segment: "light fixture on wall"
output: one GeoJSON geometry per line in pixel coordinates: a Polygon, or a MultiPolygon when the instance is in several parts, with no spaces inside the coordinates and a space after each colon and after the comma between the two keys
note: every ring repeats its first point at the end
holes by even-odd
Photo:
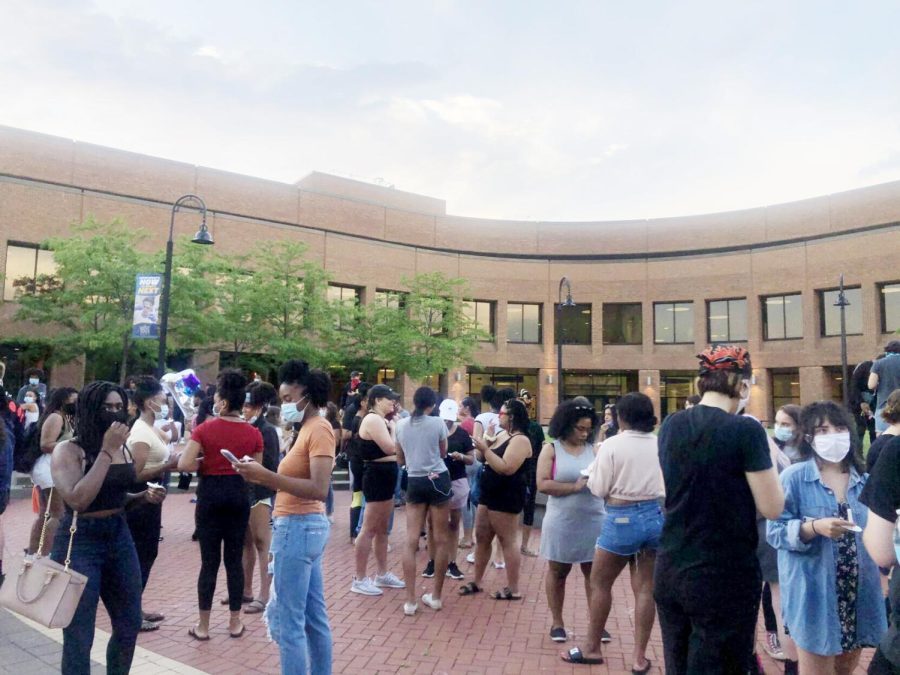
{"type": "Polygon", "coordinates": [[[547,384],[553,384],[553,378],[552,374],[547,374],[546,379],[547,384]]]}
{"type": "Polygon", "coordinates": [[[646,385],[649,386],[647,387],[652,386],[652,376],[648,375],[646,378],[646,385]]]}
{"type": "Polygon", "coordinates": [[[754,374],[753,374],[750,379],[750,383],[755,386],[757,383],[757,376],[754,374]]]}
{"type": "Polygon", "coordinates": [[[455,374],[455,380],[456,382],[460,382],[462,379],[462,375],[460,371],[457,371],[455,374]]]}

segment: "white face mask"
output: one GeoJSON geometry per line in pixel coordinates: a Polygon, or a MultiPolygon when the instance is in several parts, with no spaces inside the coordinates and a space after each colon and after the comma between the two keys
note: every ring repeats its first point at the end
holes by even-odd
{"type": "Polygon", "coordinates": [[[790,427],[782,426],[776,426],[774,430],[774,437],[778,440],[785,443],[791,440],[794,435],[794,431],[790,427]]]}
{"type": "Polygon", "coordinates": [[[748,380],[744,380],[742,384],[742,394],[746,387],[746,397],[742,396],[739,401],[737,409],[735,414],[741,414],[745,412],[750,400],[751,393],[750,384],[748,380]]]}
{"type": "Polygon", "coordinates": [[[154,416],[156,420],[164,420],[168,418],[169,410],[168,405],[162,404],[159,411],[154,411],[154,416]]]}
{"type": "Polygon", "coordinates": [[[29,384],[34,385],[38,385],[39,383],[39,379],[34,377],[33,377],[29,379],[29,384]]]}
{"type": "Polygon", "coordinates": [[[849,431],[840,432],[816,435],[813,439],[813,447],[815,451],[823,460],[834,463],[840,462],[846,457],[850,450],[851,446],[850,434],[849,431]]]}
{"type": "Polygon", "coordinates": [[[35,402],[35,398],[32,396],[25,396],[23,401],[27,404],[31,404],[35,402]]]}

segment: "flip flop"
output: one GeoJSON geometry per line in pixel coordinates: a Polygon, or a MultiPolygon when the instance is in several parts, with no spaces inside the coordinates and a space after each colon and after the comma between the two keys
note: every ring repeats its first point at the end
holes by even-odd
{"type": "Polygon", "coordinates": [[[236,633],[232,633],[230,632],[229,634],[231,638],[241,638],[245,631],[245,626],[242,622],[240,630],[236,633]]]}
{"type": "Polygon", "coordinates": [[[264,612],[266,605],[259,600],[253,600],[242,609],[245,614],[255,614],[264,612]]]}
{"type": "Polygon", "coordinates": [[[650,670],[652,666],[652,663],[650,659],[646,659],[647,664],[644,668],[639,670],[633,668],[631,671],[633,675],[646,675],[650,670]]]}
{"type": "Polygon", "coordinates": [[[520,550],[521,554],[527,557],[534,557],[534,558],[538,557],[538,553],[529,549],[521,548],[520,550]]]}
{"type": "Polygon", "coordinates": [[[474,543],[462,541],[458,543],[458,548],[463,549],[468,549],[473,548],[474,543]]]}
{"type": "Polygon", "coordinates": [[[496,591],[491,595],[492,599],[505,601],[509,601],[522,600],[523,596],[519,593],[513,594],[509,588],[510,587],[506,587],[501,591],[496,591]]]}
{"type": "Polygon", "coordinates": [[[192,627],[188,629],[189,635],[194,639],[200,641],[206,641],[210,640],[210,635],[201,636],[196,633],[196,627],[192,627]]]}
{"type": "Polygon", "coordinates": [[[598,658],[593,658],[585,657],[579,647],[573,647],[567,652],[561,653],[560,657],[563,661],[571,664],[596,665],[603,664],[604,660],[602,657],[598,658]]]}
{"type": "Polygon", "coordinates": [[[482,592],[482,589],[478,586],[477,586],[474,581],[466,584],[460,587],[459,591],[459,595],[464,596],[471,595],[482,592]]]}
{"type": "MultiPolygon", "coordinates": [[[[255,599],[251,596],[242,596],[241,600],[242,604],[247,604],[253,601],[255,599]]],[[[230,600],[227,596],[219,601],[221,605],[226,606],[230,604],[230,600]]]]}

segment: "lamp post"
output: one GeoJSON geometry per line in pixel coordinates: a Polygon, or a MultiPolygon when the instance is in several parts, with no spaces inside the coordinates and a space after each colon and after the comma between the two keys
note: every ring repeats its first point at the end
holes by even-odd
{"type": "Polygon", "coordinates": [[[841,273],[838,297],[834,304],[834,306],[839,308],[840,314],[841,357],[842,379],[842,402],[845,407],[849,408],[848,367],[847,349],[846,316],[846,307],[851,304],[846,298],[844,290],[844,275],[841,273]]]}
{"type": "Polygon", "coordinates": [[[557,383],[558,392],[557,401],[557,406],[562,402],[564,389],[563,388],[564,381],[563,376],[563,364],[562,360],[563,344],[562,307],[573,307],[577,305],[572,298],[571,284],[565,276],[560,279],[559,285],[558,300],[556,316],[557,338],[557,370],[558,374],[557,383]],[[566,289],[566,298],[563,302],[562,294],[564,286],[566,289]]]}
{"type": "Polygon", "coordinates": [[[200,210],[202,218],[200,228],[192,239],[192,243],[210,245],[214,243],[206,223],[207,208],[204,201],[198,196],[191,194],[186,194],[177,199],[172,208],[170,224],[166,248],[164,279],[162,291],[157,376],[162,377],[165,372],[165,364],[167,345],[167,337],[171,286],[173,251],[174,245],[173,237],[176,212],[183,206],[189,203],[200,210]]]}

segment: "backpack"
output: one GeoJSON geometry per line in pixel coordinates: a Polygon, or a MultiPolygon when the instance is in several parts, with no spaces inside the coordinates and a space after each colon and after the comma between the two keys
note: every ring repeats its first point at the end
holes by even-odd
{"type": "Polygon", "coordinates": [[[23,433],[17,433],[14,451],[13,469],[18,472],[27,474],[31,472],[36,462],[41,455],[40,440],[40,433],[39,424],[35,423],[30,425],[23,433]]]}

